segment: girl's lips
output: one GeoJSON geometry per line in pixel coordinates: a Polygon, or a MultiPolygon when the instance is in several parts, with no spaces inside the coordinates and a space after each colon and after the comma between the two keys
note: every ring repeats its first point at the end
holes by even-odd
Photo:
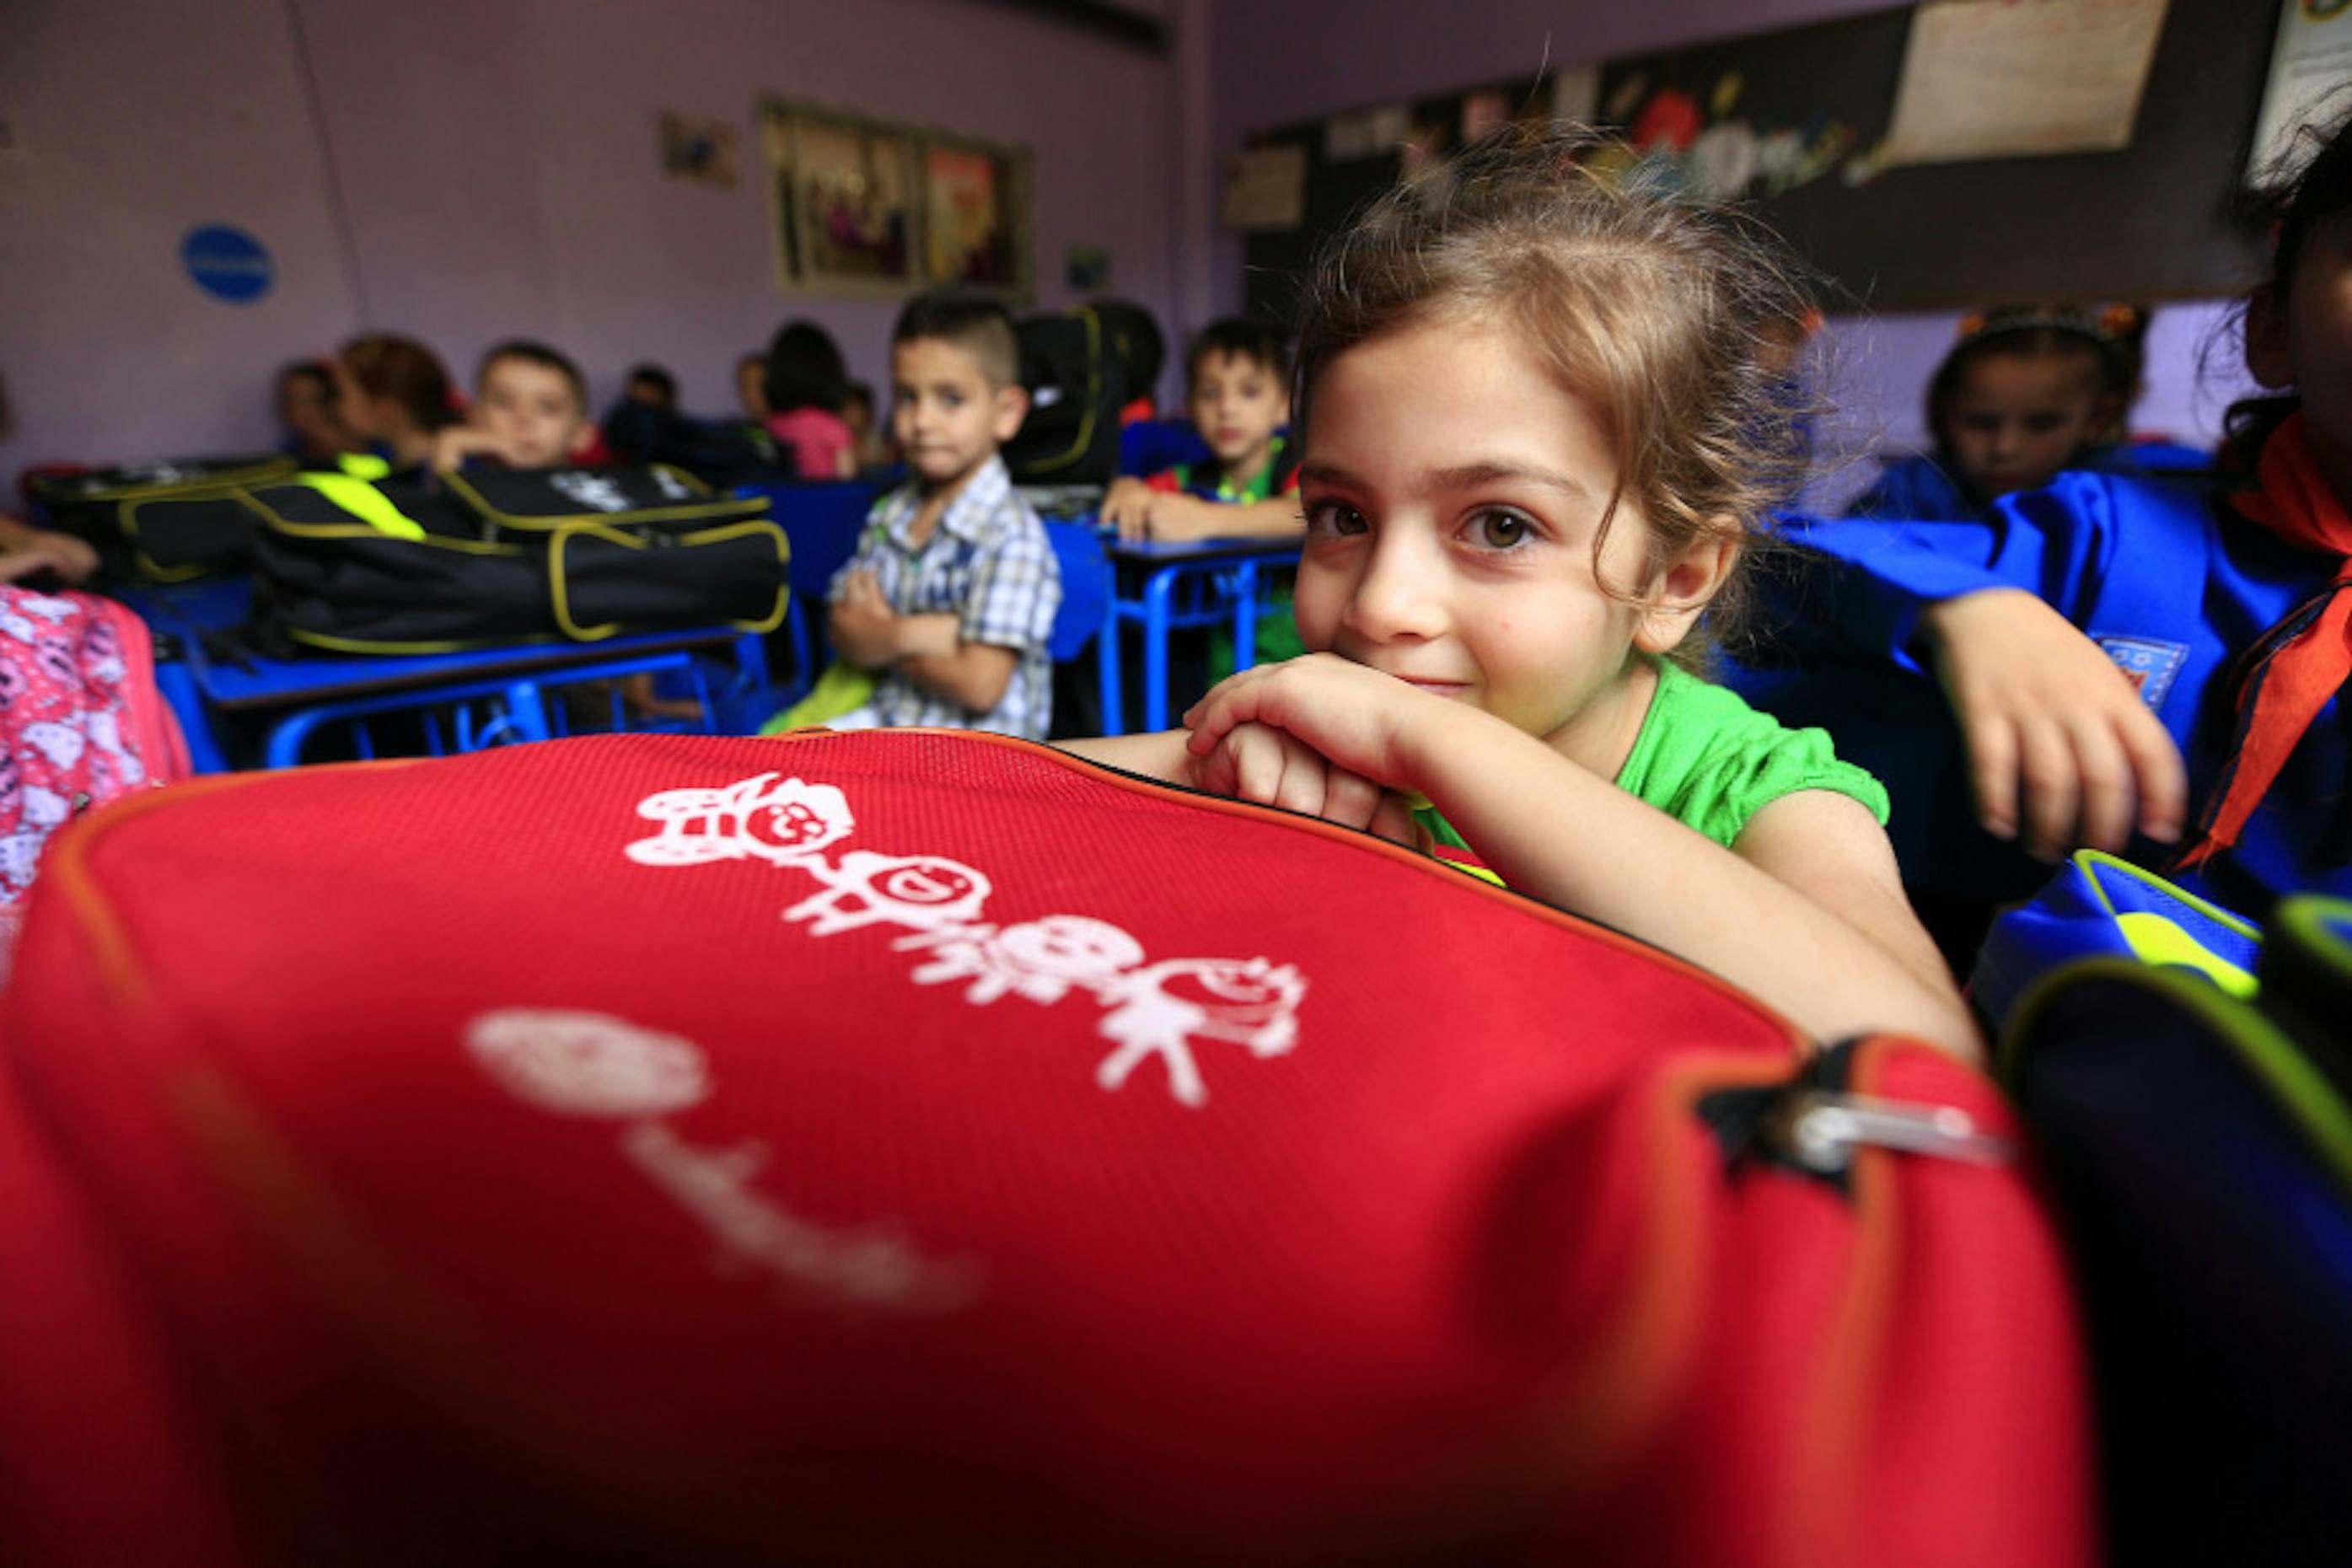
{"type": "Polygon", "coordinates": [[[1399,675],[1395,678],[1408,684],[1440,696],[1456,696],[1467,690],[1468,683],[1465,681],[1445,680],[1399,675]]]}

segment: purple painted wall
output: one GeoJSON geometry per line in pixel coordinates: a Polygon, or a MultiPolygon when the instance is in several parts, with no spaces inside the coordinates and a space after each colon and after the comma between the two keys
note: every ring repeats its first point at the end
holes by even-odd
{"type": "MultiPolygon", "coordinates": [[[[0,8],[0,104],[24,145],[0,163],[0,360],[18,427],[0,442],[0,477],[44,458],[114,458],[251,447],[271,438],[266,391],[274,365],[370,325],[423,337],[465,378],[482,348],[503,335],[542,335],[581,358],[601,403],[634,360],[657,357],[679,374],[689,407],[732,406],[731,362],[790,315],[810,315],[835,331],[860,378],[884,380],[891,302],[787,298],[777,286],[752,108],[767,93],[926,122],[1033,149],[1038,304],[1064,304],[1063,256],[1072,243],[1108,248],[1114,289],[1192,325],[1174,273],[1182,256],[1205,279],[1204,220],[1177,238],[1179,170],[1202,166],[1203,154],[1178,155],[1180,80],[1192,72],[1193,136],[1204,133],[1206,52],[1155,55],[1027,7],[965,0],[417,0],[395,7],[347,1],[15,0],[0,8]],[[206,220],[246,226],[276,252],[281,282],[260,305],[226,307],[202,296],[176,269],[177,236],[206,220]],[[743,140],[746,181],[731,193],[667,180],[656,169],[656,115],[663,109],[735,122],[743,140]]],[[[1206,0],[1161,0],[1171,21],[1200,12],[1206,0]]]]}
{"type": "MultiPolygon", "coordinates": [[[[251,447],[272,438],[266,393],[275,366],[368,326],[415,332],[437,347],[461,376],[496,337],[546,336],[583,360],[601,402],[633,360],[658,357],[680,374],[690,406],[731,406],[730,362],[790,314],[809,314],[836,332],[861,378],[882,379],[890,303],[784,297],[777,286],[751,114],[761,94],[807,99],[1026,144],[1036,153],[1035,242],[1041,305],[1066,303],[1062,257],[1072,243],[1108,247],[1115,289],[1154,307],[1177,337],[1238,300],[1239,247],[1214,226],[1216,169],[1251,128],[1533,70],[1547,55],[1557,64],[1869,10],[1867,0],[1673,0],[1635,7],[1585,0],[1471,0],[1434,14],[1423,0],[1136,0],[1170,22],[1175,47],[1155,56],[1022,5],[971,0],[418,0],[395,7],[352,0],[0,0],[0,104],[18,143],[0,155],[0,363],[16,427],[0,437],[0,481],[31,460],[144,458],[251,447]],[[272,247],[279,281],[263,302],[232,307],[201,295],[179,270],[175,247],[187,227],[210,221],[245,226],[272,247]],[[664,109],[735,122],[744,140],[746,184],[724,193],[662,178],[655,164],[655,115],[664,109]]],[[[1948,316],[1842,324],[1863,428],[1916,438],[1917,388],[1951,331],[1948,316]]],[[[2210,430],[2218,400],[2198,389],[2189,352],[2205,311],[2160,315],[2143,425],[2181,433],[2210,430]]]]}
{"type": "Polygon", "coordinates": [[[338,341],[356,321],[352,287],[332,232],[325,159],[297,68],[297,48],[282,0],[223,0],[199,6],[86,0],[11,0],[0,8],[0,113],[8,116],[18,148],[0,154],[0,365],[16,429],[0,439],[0,482],[10,482],[19,464],[53,458],[184,456],[266,444],[268,384],[278,362],[338,341]],[[232,222],[259,235],[276,257],[277,286],[262,301],[228,305],[202,295],[179,268],[178,245],[192,225],[232,222]]]}

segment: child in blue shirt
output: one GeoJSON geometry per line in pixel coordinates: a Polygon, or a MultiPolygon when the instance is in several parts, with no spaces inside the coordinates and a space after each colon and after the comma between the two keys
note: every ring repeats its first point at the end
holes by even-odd
{"type": "Polygon", "coordinates": [[[1926,401],[1927,422],[1936,450],[1892,464],[1848,509],[1848,515],[1920,521],[1962,521],[1979,518],[2001,496],[2039,489],[2065,468],[2136,472],[2126,449],[2112,444],[2136,385],[2137,335],[2145,330],[2146,314],[2123,306],[2096,316],[2060,306],[2019,306],[1972,315],[1930,381],[1926,401]]]}
{"type": "MultiPolygon", "coordinates": [[[[2008,497],[1981,522],[1916,527],[1853,521],[1816,525],[1805,542],[1838,563],[1816,616],[1847,647],[1939,675],[1957,719],[1977,816],[1987,833],[2050,858],[2078,846],[2123,850],[2225,905],[2259,917],[2277,896],[2309,887],[2352,894],[2352,728],[2338,692],[2352,667],[2352,137],[2337,130],[2281,198],[2271,277],[2247,298],[2245,358],[2254,379],[2283,395],[2238,416],[2237,445],[2258,454],[2252,488],[2210,497],[2165,480],[2069,472],[2041,491],[2008,497]]],[[[1818,718],[1837,701],[1827,669],[1812,673],[1818,718]]],[[[1965,816],[1944,815],[1929,827],[1957,841],[1969,830],[1965,816]]]]}

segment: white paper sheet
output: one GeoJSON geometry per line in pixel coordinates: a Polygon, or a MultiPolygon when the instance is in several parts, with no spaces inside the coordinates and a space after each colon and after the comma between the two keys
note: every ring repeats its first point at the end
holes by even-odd
{"type": "Polygon", "coordinates": [[[1236,232],[1276,232],[1297,228],[1302,221],[1307,148],[1295,142],[1248,149],[1227,162],[1222,208],[1223,226],[1236,232]]]}
{"type": "Polygon", "coordinates": [[[1885,153],[1885,165],[2115,150],[2127,147],[2168,0],[1940,0],[1919,7],[1914,17],[1885,153]]]}
{"type": "Polygon", "coordinates": [[[2326,123],[2352,109],[2352,94],[2344,90],[2352,84],[2352,7],[2339,8],[2319,16],[2305,0],[2283,0],[2282,16],[2247,174],[2249,184],[2262,184],[2286,174],[2294,132],[2307,122],[2326,123]]]}

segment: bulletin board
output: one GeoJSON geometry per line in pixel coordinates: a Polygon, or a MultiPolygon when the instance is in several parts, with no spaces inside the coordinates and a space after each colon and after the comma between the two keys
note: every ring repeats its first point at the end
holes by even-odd
{"type": "MultiPolygon", "coordinates": [[[[1898,166],[1855,184],[1840,169],[1757,201],[1757,210],[1848,299],[1874,310],[1929,310],[2042,298],[2154,300],[2225,296],[2248,287],[2260,265],[2259,237],[2241,212],[2240,185],[2268,70],[2278,8],[2240,0],[2169,0],[2128,148],[2124,151],[1898,166]]],[[[1759,125],[1792,130],[1808,147],[1825,149],[1840,137],[1855,152],[1875,146],[1887,129],[1914,14],[1909,6],[1605,63],[1597,102],[1622,107],[1628,79],[1674,84],[1707,107],[1727,75],[1739,82],[1733,111],[1759,125]]],[[[1331,159],[1322,121],[1280,128],[1261,140],[1297,142],[1307,152],[1302,222],[1297,229],[1247,237],[1244,297],[1250,310],[1281,321],[1294,319],[1297,284],[1321,239],[1400,175],[1400,155],[1331,159]]],[[[1543,79],[1485,84],[1412,101],[1415,126],[1456,128],[1473,94],[1501,91],[1515,112],[1548,113],[1550,87],[1543,79]]]]}

